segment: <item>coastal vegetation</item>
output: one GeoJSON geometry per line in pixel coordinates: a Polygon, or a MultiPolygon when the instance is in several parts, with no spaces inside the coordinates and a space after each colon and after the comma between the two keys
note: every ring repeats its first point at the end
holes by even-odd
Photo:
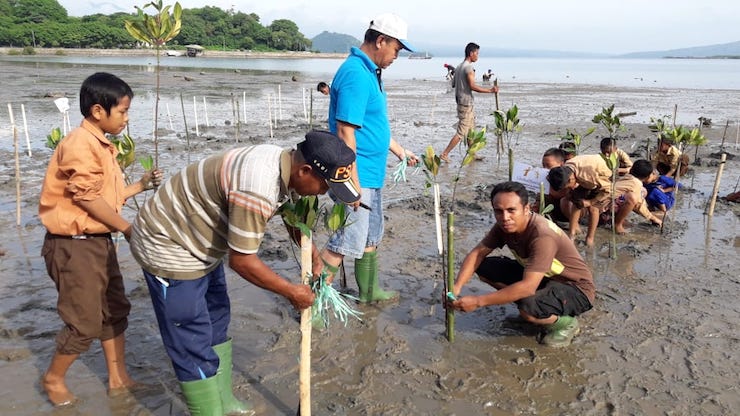
{"type": "MultiPolygon", "coordinates": [[[[134,10],[130,13],[96,14],[80,17],[68,16],[67,10],[55,0],[0,0],[0,46],[24,48],[115,48],[130,49],[144,46],[129,35],[123,23],[138,16],[134,10]]],[[[232,9],[224,10],[217,7],[208,6],[182,10],[182,29],[179,35],[168,42],[167,48],[177,49],[189,44],[197,44],[209,49],[228,50],[281,51],[305,51],[311,49],[311,41],[300,32],[296,23],[287,19],[278,19],[266,26],[260,23],[260,17],[254,13],[246,13],[232,9]]]]}

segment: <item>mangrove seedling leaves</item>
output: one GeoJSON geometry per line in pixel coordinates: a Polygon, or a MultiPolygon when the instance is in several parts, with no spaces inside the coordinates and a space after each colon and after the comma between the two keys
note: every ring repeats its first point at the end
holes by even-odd
{"type": "Polygon", "coordinates": [[[324,224],[328,230],[329,230],[333,233],[337,231],[346,226],[347,216],[346,208],[346,204],[334,204],[331,210],[327,212],[324,218],[324,224]]]}
{"type": "Polygon", "coordinates": [[[58,127],[54,127],[51,131],[49,135],[47,135],[47,137],[46,146],[51,149],[55,149],[63,137],[61,129],[58,127]]]}
{"type": "Polygon", "coordinates": [[[147,155],[147,156],[140,158],[139,161],[141,165],[145,171],[150,171],[153,169],[154,163],[153,158],[151,155],[147,155]]]}

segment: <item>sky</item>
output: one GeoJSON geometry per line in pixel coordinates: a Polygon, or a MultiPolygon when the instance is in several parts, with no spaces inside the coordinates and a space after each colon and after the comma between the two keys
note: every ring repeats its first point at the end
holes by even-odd
{"type": "MultiPolygon", "coordinates": [[[[426,45],[463,46],[472,40],[483,48],[527,49],[618,54],[622,53],[665,50],[740,41],[740,0],[547,0],[485,1],[477,0],[376,0],[363,2],[343,0],[266,0],[255,1],[233,0],[179,0],[182,8],[200,8],[206,5],[258,15],[262,24],[266,26],[276,19],[289,19],[297,24],[301,32],[309,39],[324,31],[348,34],[361,39],[371,19],[380,13],[393,12],[404,18],[409,26],[409,41],[419,49],[426,45]]],[[[142,6],[151,2],[146,0],[97,1],[93,0],[57,0],[73,17],[98,13],[135,12],[134,6],[142,6]]],[[[164,4],[174,5],[175,0],[163,0],[164,4]]]]}

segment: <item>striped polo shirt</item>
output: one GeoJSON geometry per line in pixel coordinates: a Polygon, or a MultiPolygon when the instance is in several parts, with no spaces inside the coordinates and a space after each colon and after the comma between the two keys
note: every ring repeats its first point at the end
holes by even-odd
{"type": "Polygon", "coordinates": [[[240,253],[251,254],[258,251],[268,221],[287,197],[291,162],[290,151],[273,145],[258,145],[234,149],[218,155],[211,156],[188,166],[165,182],[140,210],[133,224],[130,244],[132,254],[144,270],[155,275],[172,279],[187,280],[199,278],[217,267],[230,248],[240,253]]]}

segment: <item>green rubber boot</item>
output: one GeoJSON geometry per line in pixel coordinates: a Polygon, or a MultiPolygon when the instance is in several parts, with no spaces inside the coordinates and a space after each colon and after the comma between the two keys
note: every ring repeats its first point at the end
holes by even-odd
{"type": "Polygon", "coordinates": [[[218,356],[220,361],[216,376],[224,415],[254,415],[255,413],[252,407],[249,403],[240,401],[233,395],[232,384],[232,340],[228,339],[226,342],[212,346],[218,356]]]}
{"type": "Polygon", "coordinates": [[[575,317],[567,316],[559,316],[556,322],[546,327],[547,331],[546,335],[542,338],[541,342],[546,345],[552,347],[565,347],[571,344],[574,337],[580,333],[580,327],[578,321],[575,317]]]}
{"type": "Polygon", "coordinates": [[[180,383],[181,389],[185,398],[191,416],[223,416],[223,409],[217,381],[217,375],[212,377],[200,380],[184,382],[180,383]]]}
{"type": "Polygon", "coordinates": [[[392,300],[398,298],[398,292],[392,291],[387,291],[380,289],[378,281],[378,265],[377,252],[373,251],[369,252],[365,252],[362,258],[355,260],[355,276],[359,291],[359,298],[360,302],[365,303],[392,300]]]}

